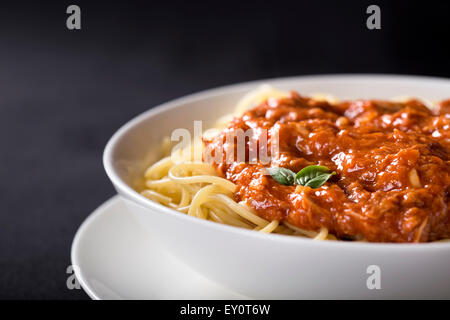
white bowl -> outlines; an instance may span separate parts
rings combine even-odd
[[[132,186],[151,162],[157,160],[157,151],[164,136],[170,135],[174,128],[193,129],[193,120],[203,120],[205,128],[221,116],[230,112],[240,97],[263,82],[284,90],[297,90],[300,94],[329,93],[341,99],[368,98],[389,98],[406,95],[436,100],[450,98],[450,81],[446,79],[423,77],[379,75],[334,75],[330,76],[311,76],[266,80],[235,85],[209,90],[171,101],[148,111],[125,124],[109,141],[104,152],[104,165],[107,173],[117,191],[124,199],[130,211],[150,234],[156,235],[168,250],[205,276],[231,289],[250,297],[267,299],[338,298],[450,298],[450,242],[415,244],[390,244],[335,241],[318,241],[297,237],[260,233],[203,220],[182,214],[147,199],[133,190]],[[368,282],[373,284],[374,278],[378,276],[380,288],[369,289]]]

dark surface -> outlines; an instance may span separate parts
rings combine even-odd
[[[66,286],[66,269],[70,263],[70,246],[77,228],[92,210],[115,193],[105,175],[101,163],[102,150],[107,140],[119,126],[134,116],[162,102],[193,92],[217,86],[261,78],[320,73],[394,73],[450,76],[450,6],[448,1],[430,1],[414,4],[410,1],[378,2],[382,11],[382,30],[370,31],[365,27],[365,10],[371,2],[315,1],[288,3],[235,2],[186,4],[173,2],[151,5],[146,2],[59,1],[36,3],[19,2],[14,5],[0,5],[0,139],[1,148],[0,185],[1,214],[0,219],[0,298],[87,299],[82,290],[68,290]],[[66,8],[71,3],[80,5],[82,12],[82,31],[70,31],[65,28]]]

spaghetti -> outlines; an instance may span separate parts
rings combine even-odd
[[[187,215],[220,223],[265,233],[276,233],[301,236],[319,240],[347,239],[365,241],[412,242],[441,240],[449,237],[450,227],[445,192],[449,182],[447,151],[448,146],[445,141],[436,142],[423,130],[417,133],[417,140],[405,142],[407,138],[402,132],[416,133],[417,128],[408,122],[406,126],[393,118],[396,112],[410,112],[413,116],[420,112],[431,121],[442,121],[440,134],[448,140],[448,124],[443,109],[448,103],[440,104],[441,114],[436,115],[422,109],[422,105],[415,99],[407,103],[395,102],[372,102],[339,103],[335,98],[325,95],[315,95],[311,98],[305,98],[276,90],[268,86],[263,86],[243,97],[236,107],[236,113],[220,118],[216,127],[222,129],[231,123],[235,125],[244,121],[242,115],[248,118],[255,117],[254,126],[272,121],[268,127],[271,131],[281,122],[289,127],[289,134],[282,138],[295,145],[286,147],[275,163],[301,169],[307,165],[316,163],[325,164],[340,174],[339,181],[333,184],[327,182],[316,192],[309,187],[279,186],[267,177],[262,178],[253,171],[262,166],[241,165],[237,163],[213,165],[206,162],[196,161],[180,154],[176,157],[168,155],[168,139],[163,144],[167,156],[149,167],[145,173],[145,188],[140,192],[143,196]],[[336,135],[334,147],[322,142],[322,150],[313,150],[316,140],[310,143],[307,139],[321,134]],[[386,157],[387,161],[381,168],[374,168],[373,162],[364,155],[370,153],[374,156]],[[413,195],[418,199],[400,205],[385,198],[388,191],[391,199]],[[425,176],[423,169],[425,167],[442,174],[438,180]],[[226,139],[221,135],[207,139],[206,144],[210,145]],[[369,173],[381,176],[390,170],[394,172],[389,179],[369,177]],[[361,151],[360,158],[356,158],[352,139],[356,140]],[[389,161],[400,162],[397,172],[388,168]],[[251,179],[235,178],[250,170],[253,175]],[[353,129],[344,144],[337,138]],[[431,210],[419,208],[420,204],[429,207],[440,214],[432,214]],[[385,142],[401,138],[403,145]],[[353,174],[358,165],[369,169]],[[428,198],[426,192],[435,194],[434,202]],[[302,152],[302,158],[291,156],[296,152]],[[360,204],[355,203],[352,197],[361,197]],[[424,147],[414,147],[421,140]],[[393,230],[400,223],[402,230]],[[302,138],[305,144],[297,145]],[[378,118],[385,122],[378,125]],[[282,102],[284,110],[278,107]],[[252,199],[255,194],[260,199]],[[412,165],[400,161],[409,161]],[[431,182],[432,186],[425,190]]]
[[[317,231],[304,230],[286,223],[281,223],[277,220],[269,221],[260,217],[248,206],[243,202],[237,202],[232,198],[236,189],[235,184],[219,176],[212,165],[202,162],[195,162],[182,158],[175,162],[172,157],[166,155],[170,149],[169,139],[165,139],[163,143],[162,152],[166,154],[164,158],[149,167],[144,174],[145,180],[145,189],[141,191],[142,196],[178,211],[198,218],[205,219],[220,223],[248,229],[252,229],[264,233],[277,233],[303,236],[319,240],[330,239],[337,239],[329,233],[325,227]],[[216,128],[223,128],[233,117],[241,114],[250,107],[258,104],[265,100],[269,99],[287,97],[287,93],[276,90],[266,84],[245,95],[237,105],[234,113],[221,118],[217,121]]]

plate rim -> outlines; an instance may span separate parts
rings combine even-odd
[[[92,288],[88,283],[80,267],[78,254],[79,256],[81,242],[84,234],[89,226],[106,210],[110,207],[114,205],[121,200],[120,195],[116,194],[105,201],[99,206],[90,213],[83,221],[78,228],[73,239],[71,246],[71,252],[70,256],[74,274],[81,287],[92,300],[102,300],[102,298],[98,296]]]
[[[117,290],[117,296],[111,297],[101,294],[101,291],[95,289],[90,283],[87,276],[84,275],[80,264],[81,246],[86,233],[93,224],[98,224],[97,219],[104,219],[104,215],[108,213],[108,210],[118,210],[113,208],[118,205],[126,205],[122,202],[126,200],[119,194],[115,194],[106,200],[90,213],[80,225],[75,234],[71,246],[70,260],[73,268],[72,273],[85,293],[93,300],[117,300],[140,299],[145,300],[149,299],[153,300],[180,299],[180,298],[166,298],[158,297],[149,298],[145,297],[135,298],[126,298]],[[203,277],[205,282],[203,285],[211,286],[219,286],[222,290],[220,294],[225,294],[232,299],[245,300],[253,298],[245,296],[228,288],[227,287],[199,274],[199,275]],[[177,271],[192,273],[199,273],[194,269],[186,265],[182,264]],[[167,249],[160,246],[157,250],[167,251]],[[126,219],[128,215],[124,214],[120,219]],[[180,300],[192,300],[187,298],[182,298]],[[210,298],[201,298],[201,300],[208,299]],[[200,298],[194,298],[194,300],[198,300]]]

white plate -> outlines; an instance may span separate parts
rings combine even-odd
[[[243,295],[236,294],[205,278],[168,253],[149,234],[143,234],[143,230],[135,223],[134,219],[130,219],[130,215],[119,196],[115,196],[103,204],[86,219],[77,232],[73,242],[71,256],[77,278],[83,288],[92,299],[245,299]]]

